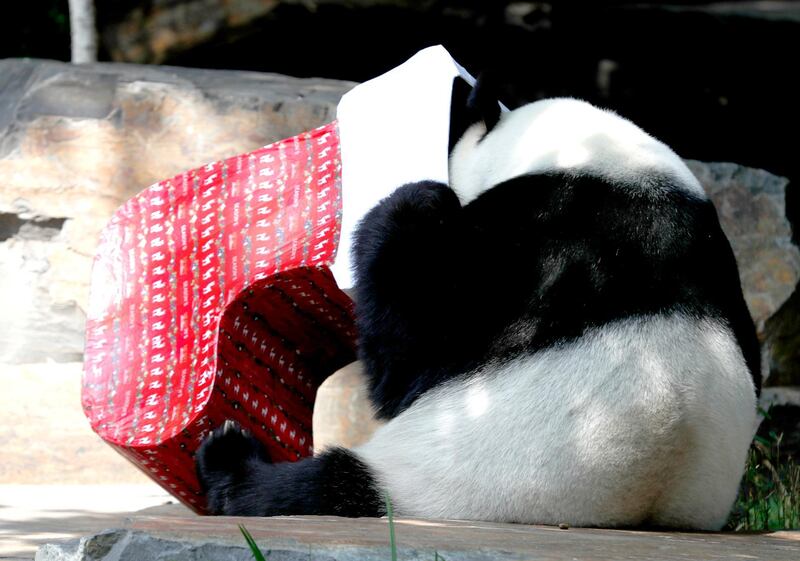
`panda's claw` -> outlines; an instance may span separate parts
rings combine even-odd
[[[232,420],[226,420],[222,425],[211,432],[199,447],[195,455],[196,471],[201,488],[208,493],[216,488],[229,486],[233,482],[242,478],[247,471],[249,461],[254,460],[270,463],[270,458],[262,443]]]

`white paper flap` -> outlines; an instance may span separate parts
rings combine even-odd
[[[342,289],[352,288],[351,251],[353,232],[360,219],[382,199],[404,184],[424,180],[448,182],[448,152],[451,98],[454,77],[461,76],[473,85],[474,80],[450,55],[442,46],[434,46],[421,51],[399,67],[356,87],[343,96],[337,109],[342,165],[342,181],[343,211],[341,236],[336,260],[331,270]]]

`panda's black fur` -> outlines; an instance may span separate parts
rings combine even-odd
[[[366,217],[356,242],[360,345],[371,384],[371,396],[382,418],[393,417],[434,386],[495,359],[526,354],[581,336],[587,328],[602,325],[620,318],[679,310],[689,315],[727,318],[743,349],[756,386],[760,385],[758,348],[751,319],[744,304],[734,257],[710,202],[693,197],[662,182],[663,190],[649,197],[631,198],[598,178],[555,174],[516,178],[495,187],[462,209],[454,192],[443,184],[421,183],[403,186]],[[508,341],[499,337],[508,326],[520,322],[530,325],[530,337]]]
[[[437,421],[438,410],[462,414],[463,386],[479,387],[480,407],[504,416],[505,406],[492,403],[492,385],[504,376],[528,376],[530,367],[514,370],[519,361],[561,353],[559,360],[608,326],[641,325],[680,318],[673,341],[680,341],[680,325],[697,325],[700,336],[710,321],[709,341],[730,334],[742,359],[750,378],[739,393],[760,390],[759,346],[742,294],[735,259],[710,200],[688,189],[673,174],[656,170],[631,182],[576,168],[526,173],[504,180],[465,202],[449,185],[426,181],[402,186],[365,215],[355,236],[354,258],[359,349],[377,415],[392,424],[415,423]],[[401,514],[551,523],[559,516],[573,516],[572,524],[621,525],[652,523],[685,527],[718,528],[732,484],[696,507],[715,511],[689,516],[655,496],[650,507],[631,499],[633,514],[624,513],[627,502],[605,514],[602,502],[586,507],[552,504],[543,490],[534,500],[514,496],[516,485],[469,482],[477,491],[510,496],[514,507],[482,507],[467,497],[429,507],[418,507],[412,486],[438,485],[392,463],[393,454],[377,443],[352,452],[338,447],[294,464],[271,464],[256,443],[233,427],[216,431],[197,453],[198,472],[214,513],[234,515],[323,514],[350,516],[384,515],[383,489],[396,498]],[[493,128],[502,118],[496,100],[456,85],[454,98],[466,98],[467,111],[454,114],[450,138],[458,138],[479,119],[484,123],[480,143],[493,134]],[[653,449],[654,458],[670,457],[682,446],[678,440],[697,431],[693,416],[676,420],[676,432]],[[545,465],[550,449],[535,449],[519,465],[498,467],[509,481],[527,478],[530,466]],[[469,466],[439,466],[434,458],[426,474],[442,474],[444,487],[471,478]],[[461,450],[454,458],[494,473],[477,451]],[[616,365],[601,384],[627,384],[631,371]],[[515,441],[486,448],[514,463]],[[424,457],[441,453],[396,442],[397,448]],[[630,461],[637,470],[641,459],[643,484],[652,467],[633,452]],[[411,433],[399,428],[384,431],[395,440]],[[508,434],[536,434],[535,416],[530,427]],[[553,453],[555,460],[573,457],[568,450]],[[742,435],[730,453],[739,459]],[[635,424],[622,435],[634,441]],[[529,492],[537,494],[535,471]],[[593,474],[591,453],[584,469]],[[680,416],[677,405],[665,418]],[[520,395],[521,403],[539,398]],[[742,410],[744,420],[754,412]],[[637,370],[633,376],[650,376]]]

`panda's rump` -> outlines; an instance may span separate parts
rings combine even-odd
[[[750,375],[729,331],[717,322],[692,319],[677,314],[625,320],[593,329],[577,340],[501,364],[489,364],[467,377],[429,392],[379,430],[372,441],[355,451],[372,469],[378,481],[388,489],[399,513],[413,516],[539,523],[567,522],[578,525],[635,525],[657,519],[675,484],[696,480],[704,482],[682,499],[694,502],[710,514],[699,512],[693,526],[714,527],[721,511],[730,509],[751,434],[754,393]],[[695,435],[702,433],[702,446],[718,440],[720,449],[712,452],[724,463],[710,466],[716,473],[695,472],[709,469]]]

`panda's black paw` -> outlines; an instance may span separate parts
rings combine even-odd
[[[383,202],[388,218],[392,220],[394,226],[409,227],[440,224],[445,219],[460,209],[461,205],[455,192],[447,185],[432,181],[423,181],[404,185],[397,189]]]
[[[264,447],[258,440],[231,421],[226,421],[222,426],[214,430],[202,443],[195,456],[195,465],[199,482],[206,495],[208,510],[214,514],[245,514],[237,504],[242,493],[247,493],[248,482],[255,466],[271,462]]]
[[[427,267],[426,259],[436,261],[439,257],[446,240],[451,218],[462,209],[456,193],[446,185],[431,181],[423,181],[405,185],[399,188],[373,208],[364,216],[356,230],[353,251],[356,277],[369,283],[368,277],[383,277],[395,279],[397,274],[408,274]]]

